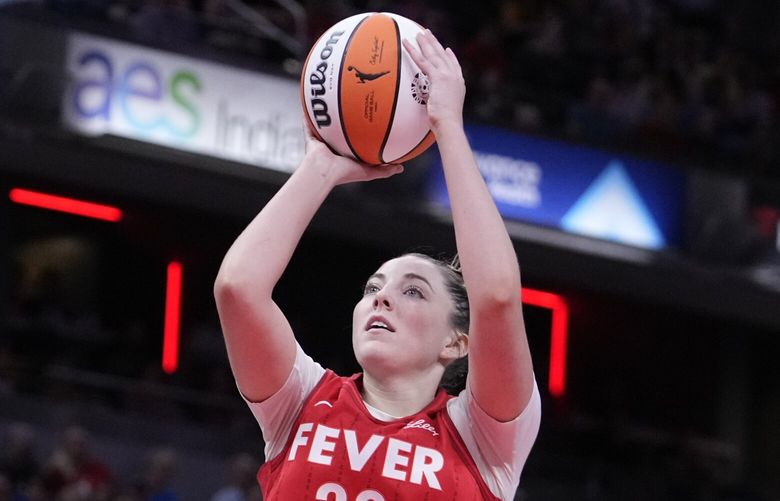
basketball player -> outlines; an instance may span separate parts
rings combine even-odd
[[[224,258],[214,289],[231,365],[240,391],[261,427],[265,443],[266,462],[257,475],[266,500],[380,501],[385,500],[513,500],[522,468],[538,432],[541,410],[521,311],[519,266],[510,238],[475,163],[463,129],[462,111],[465,87],[459,63],[450,48],[445,50],[429,31],[418,36],[419,50],[405,42],[406,50],[431,82],[427,111],[443,162],[462,272],[419,254],[406,255],[384,262],[368,280],[353,313],[352,345],[363,373],[343,378],[322,367],[302,351],[287,320],[272,299],[272,292],[312,217],[335,185],[387,177],[403,171],[400,165],[366,166],[335,154],[308,134],[306,153],[299,168],[236,240]],[[454,398],[438,387],[446,366],[467,354],[469,367],[466,389]]]

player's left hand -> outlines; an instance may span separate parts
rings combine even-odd
[[[429,29],[417,35],[416,40],[419,45],[419,51],[409,40],[404,40],[403,44],[412,59],[428,78],[430,86],[427,108],[431,126],[435,134],[441,124],[454,124],[462,126],[463,120],[463,107],[465,96],[465,83],[460,65],[453,51],[449,48],[445,49]]]

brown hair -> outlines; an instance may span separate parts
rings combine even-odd
[[[453,310],[450,316],[450,324],[460,333],[468,335],[470,316],[469,304],[467,292],[462,275],[459,259],[457,255],[450,260],[435,257],[422,252],[412,252],[405,254],[426,260],[436,265],[442,272],[448,292],[453,302]],[[447,366],[440,382],[440,386],[449,394],[456,395],[465,388],[468,366],[468,357],[465,356],[455,360]]]

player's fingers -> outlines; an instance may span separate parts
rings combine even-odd
[[[427,31],[417,34],[417,41],[420,47],[422,53],[433,67],[437,68],[445,64],[442,57],[443,53],[443,49],[441,47],[429,31]]]
[[[379,165],[370,167],[375,170],[377,179],[390,177],[394,175],[402,173],[404,170],[404,166],[400,164],[383,164]]]
[[[431,31],[431,30],[427,29],[425,34],[427,39],[429,40],[431,44],[439,54],[444,54],[445,50],[443,46]]]
[[[446,58],[451,67],[455,69],[462,74],[462,69],[457,58],[452,49],[448,47],[445,51]]]
[[[430,66],[428,61],[422,53],[408,40],[403,40],[403,45],[406,50],[411,58],[424,74],[430,74]]]

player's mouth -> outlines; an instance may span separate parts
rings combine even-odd
[[[369,319],[365,327],[365,331],[378,330],[385,330],[391,332],[395,332],[394,328],[384,317],[378,316],[373,316],[369,318]]]

